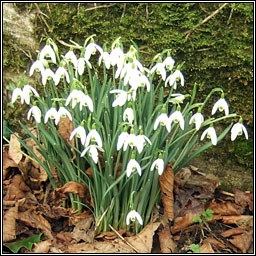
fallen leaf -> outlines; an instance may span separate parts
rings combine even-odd
[[[68,217],[70,214],[72,210],[68,208],[66,208],[59,206],[51,206],[47,204],[38,204],[37,206],[37,210],[41,212],[46,216],[52,219],[57,219],[57,220],[62,217]]]
[[[213,210],[214,212],[214,214],[225,215],[223,216],[232,215],[239,215],[243,213],[244,209],[244,208],[236,204],[229,201],[220,202],[212,201],[208,206],[207,208]]]
[[[151,253],[153,242],[153,237],[156,229],[159,227],[160,223],[161,222],[154,223],[150,222],[143,228],[141,232],[140,232],[135,236],[130,237],[126,237],[125,240],[129,242],[137,251],[139,253]]]
[[[18,202],[15,206],[15,207],[10,208],[9,210],[4,213],[3,220],[3,242],[7,242],[15,239],[16,237],[16,220],[18,217]]]
[[[19,166],[14,162],[14,160],[10,158],[8,153],[5,151],[4,151],[2,156],[3,158],[3,180],[5,180],[9,171],[8,169],[11,167],[15,167]]]
[[[244,233],[245,231],[243,228],[239,227],[235,228],[232,228],[225,231],[220,234],[221,236],[226,237],[230,237],[230,236]]]
[[[232,187],[232,191],[233,189],[235,199],[235,203],[241,205],[242,207],[246,207],[248,205],[251,212],[253,208],[252,191],[251,193],[247,193],[238,189],[233,186]]]
[[[21,150],[21,145],[17,137],[19,135],[16,133],[12,134],[11,133],[10,140],[9,150],[8,153],[10,158],[18,165],[21,160],[23,156],[21,152],[18,150]]]
[[[48,253],[49,251],[49,249],[51,245],[51,241],[48,239],[49,240],[42,241],[36,244],[34,244],[34,249],[31,251],[34,253]]]
[[[253,221],[252,216],[248,215],[241,215],[239,216],[222,216],[222,222],[225,224],[241,224],[245,221],[248,221],[247,225],[251,226],[253,225]]]
[[[70,232],[64,232],[63,231],[59,232],[56,236],[57,240],[61,240],[61,244],[62,243],[65,245],[69,245],[73,239],[72,238]]]
[[[168,218],[169,220],[173,220],[174,216],[174,210],[173,205],[174,201],[173,196],[173,191],[174,177],[173,170],[170,164],[168,163],[166,168],[162,175],[160,176],[159,177],[159,181],[161,189],[162,195],[162,200],[164,207],[164,216]]]
[[[170,228],[169,225],[166,225],[163,230],[158,231],[157,233],[159,237],[160,246],[161,250],[161,253],[174,253],[174,251],[177,246],[177,245],[172,236],[170,232]]]
[[[212,248],[211,244],[207,241],[204,241],[202,245],[200,247],[200,253],[215,253],[215,252]]]
[[[208,237],[203,241],[206,241],[213,245],[216,245],[214,246],[219,247],[223,249],[227,247],[226,246],[222,240],[216,240],[216,239],[212,237]]]
[[[77,194],[80,196],[78,197],[84,198],[87,190],[86,186],[82,183],[71,181],[69,182],[68,182],[63,186],[61,188],[57,188],[55,191],[55,194],[59,194],[57,193],[64,194],[69,194],[67,193]]]
[[[99,234],[94,238],[98,239],[103,238],[105,240],[112,240],[120,237],[116,234],[116,233],[112,231],[107,231],[109,232],[103,232]],[[117,231],[120,235],[122,235],[126,233],[126,229],[121,229]]]
[[[248,232],[244,232],[243,234],[239,235],[235,235],[234,234],[233,239],[229,239],[229,243],[230,241],[231,243],[242,251],[242,253],[246,253],[250,246],[252,242],[253,236],[253,230],[252,230]]]
[[[95,231],[94,218],[91,214],[84,219],[77,223],[76,224],[73,231],[71,233],[71,237],[77,241],[78,242],[82,240],[88,243],[92,243],[94,241]]]

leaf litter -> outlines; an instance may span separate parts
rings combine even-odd
[[[253,192],[243,191],[233,187],[233,194],[220,193],[218,189],[219,181],[217,177],[211,174],[206,175],[193,166],[186,167],[174,176],[171,164],[168,164],[165,171],[159,178],[162,196],[162,204],[156,206],[151,222],[144,227],[141,232],[136,235],[125,230],[113,230],[95,235],[95,223],[92,215],[88,209],[79,214],[75,212],[70,208],[62,206],[61,202],[66,199],[69,193],[77,194],[82,198],[88,199],[88,189],[84,184],[76,182],[68,182],[63,186],[59,185],[55,191],[50,188],[46,173],[41,167],[29,159],[20,155],[20,151],[11,148],[7,151],[5,146],[3,153],[3,204],[4,208],[3,223],[3,239],[4,245],[26,239],[42,233],[41,241],[34,244],[31,250],[22,247],[19,252],[50,253],[182,253],[191,252],[190,244],[198,244],[201,253],[250,253],[253,249]],[[214,212],[212,219],[206,223],[200,224],[194,222],[194,217],[198,216],[202,218],[202,213],[209,208]],[[35,145],[31,141],[27,141],[38,157],[42,158]],[[16,148],[22,149],[13,136],[12,141]],[[70,133],[69,123],[66,128],[66,133]],[[51,171],[54,175],[54,166]],[[66,136],[64,132],[61,136]],[[89,169],[85,172],[90,173]]]

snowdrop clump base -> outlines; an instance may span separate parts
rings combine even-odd
[[[215,87],[206,98],[204,102],[194,103],[196,95],[196,83],[191,96],[174,92],[181,86],[185,86],[185,80],[181,70],[182,64],[177,66],[168,49],[155,56],[150,67],[146,68],[139,60],[139,52],[136,45],[131,45],[129,50],[125,53],[119,38],[113,42],[110,49],[102,47],[94,42],[93,35],[85,40],[83,47],[70,40],[72,45],[65,55],[60,55],[57,45],[49,38],[29,70],[30,77],[37,71],[41,76],[41,88],[45,95],[39,95],[36,89],[23,78],[13,92],[12,103],[20,99],[21,104],[26,103],[30,107],[27,114],[28,119],[34,119],[37,127],[37,135],[32,134],[25,125],[21,125],[28,135],[34,139],[44,160],[40,158],[21,140],[22,145],[45,170],[54,190],[56,186],[56,181],[51,172],[55,168],[62,185],[70,181],[84,183],[90,192],[91,203],[84,201],[76,195],[70,194],[71,207],[80,212],[86,207],[91,210],[95,218],[97,232],[109,230],[109,223],[116,229],[125,228],[138,232],[149,222],[154,205],[160,200],[161,196],[158,178],[163,173],[168,162],[171,162],[175,173],[201,152],[211,146],[216,144],[231,130],[231,140],[244,133],[247,139],[248,135],[241,116],[237,124],[231,123],[222,133],[217,135],[214,127],[215,123],[224,119],[237,117],[237,114],[230,114],[223,90]],[[70,119],[74,127],[68,141],[64,141],[57,129],[62,118]],[[219,94],[220,98],[212,107],[212,117],[206,120],[202,113],[213,93]],[[199,139],[207,142],[198,150],[192,153],[193,147]],[[216,111],[224,112],[223,116],[214,119]],[[90,167],[92,176],[84,171]]]

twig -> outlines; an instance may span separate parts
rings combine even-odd
[[[111,4],[107,5],[97,6],[97,5],[93,7],[85,9],[84,12],[96,9],[101,8],[106,8],[116,5],[116,3]]]
[[[126,2],[124,5],[123,13],[122,11],[121,19],[124,17],[126,9]]]
[[[228,3],[224,3],[221,7],[216,10],[210,15],[203,20],[202,22],[197,24],[193,29],[189,30],[186,34],[185,41],[187,40],[190,35],[191,35],[193,31],[203,24],[205,23],[214,16],[218,13],[219,13],[219,11],[225,7]]]
[[[123,238],[121,234],[120,235],[118,231],[116,231],[110,224],[108,225],[116,235],[118,235],[119,238],[125,243],[129,246],[137,253],[139,253],[136,248],[132,245],[126,240]]]
[[[65,46],[70,47],[74,49],[81,49],[81,47],[80,47],[66,43],[60,39],[57,38],[56,40],[60,43]]]
[[[46,16],[48,19],[48,16],[42,12],[41,11],[37,3],[34,3],[34,5],[35,5],[39,15],[40,14],[42,15],[40,16],[39,16],[43,21],[48,29],[49,31],[50,29],[50,28],[48,24],[43,16]]]

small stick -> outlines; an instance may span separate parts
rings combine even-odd
[[[110,224],[108,225],[116,235],[118,235],[119,238],[129,246],[137,253],[139,253],[136,248],[123,238],[121,234],[118,233],[118,231],[116,231]]]

